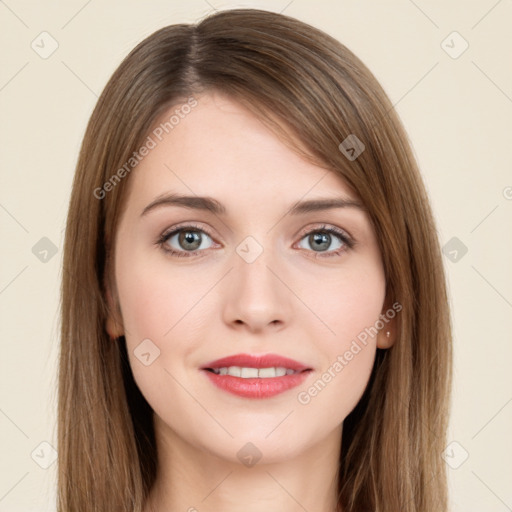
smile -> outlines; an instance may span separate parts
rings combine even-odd
[[[313,369],[293,359],[275,354],[258,355],[246,354],[239,354],[212,361],[206,364],[200,369],[216,387],[224,391],[246,398],[269,398],[301,385]]]

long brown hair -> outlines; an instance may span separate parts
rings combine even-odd
[[[404,306],[397,318],[397,339],[389,350],[378,349],[370,381],[359,403],[344,421],[343,446],[339,471],[339,506],[346,512],[379,511],[446,512],[448,504],[445,466],[441,456],[445,443],[451,383],[451,329],[443,264],[429,200],[406,134],[392,104],[371,72],[348,48],[325,33],[291,17],[255,9],[240,9],[217,12],[196,24],[176,24],[161,29],[142,41],[123,61],[102,92],[87,127],[76,168],[65,235],[62,292],[62,321],[59,381],[58,436],[58,512],[86,512],[141,511],[156,476],[157,457],[151,409],[136,386],[128,364],[124,339],[112,341],[105,330],[108,309],[107,290],[111,289],[113,242],[130,180],[128,171],[113,183],[112,178],[142,144],[157,118],[168,109],[207,89],[218,90],[241,102],[298,151],[308,148],[303,156],[337,173],[366,205],[380,246],[387,283],[387,299]],[[338,146],[350,135],[354,135],[366,146],[355,160]]]

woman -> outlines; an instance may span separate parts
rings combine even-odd
[[[77,165],[66,230],[62,295],[62,340],[59,383],[59,512],[78,511],[243,510],[388,511],[441,512],[447,510],[446,475],[443,460],[451,378],[451,332],[442,260],[429,201],[404,130],[383,89],[362,62],[332,37],[293,18],[261,10],[244,9],[218,12],[195,25],[174,25],[161,29],[139,44],[113,73],[90,119]]]

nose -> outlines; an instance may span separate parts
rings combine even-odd
[[[225,283],[225,288],[222,294],[224,299],[223,310],[224,322],[232,328],[239,329],[245,329],[251,332],[260,332],[268,329],[279,330],[289,323],[292,309],[291,298],[292,293],[286,285],[286,276],[268,250],[264,250],[253,262],[247,262],[235,252],[233,256],[234,267]]]

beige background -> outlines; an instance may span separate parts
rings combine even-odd
[[[445,257],[452,306],[455,343],[455,380],[449,440],[457,442],[447,450],[453,512],[504,512],[512,510],[512,328],[512,181],[510,144],[512,140],[512,2],[487,0],[475,1],[317,1],[295,0],[248,2],[192,1],[101,1],[36,2],[8,0],[0,3],[2,65],[0,69],[1,149],[0,223],[3,246],[0,271],[1,350],[0,361],[0,512],[55,511],[56,463],[52,464],[52,448],[55,444],[56,365],[58,348],[60,263],[64,224],[74,167],[86,123],[105,82],[132,47],[154,31],[168,24],[195,21],[212,10],[238,6],[257,7],[292,15],[328,32],[346,45],[367,64],[385,88],[409,132],[435,211],[442,246],[455,236],[469,251],[455,262]],[[60,45],[46,60],[30,47],[51,49],[49,36],[37,36],[46,30]],[[458,58],[451,58],[463,48],[463,40],[451,35],[456,30],[470,46]],[[58,248],[56,254],[42,252],[50,242]]]

